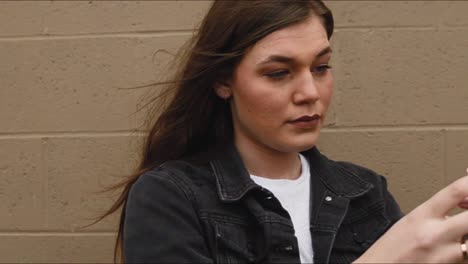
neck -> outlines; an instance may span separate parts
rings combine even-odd
[[[250,174],[271,179],[286,179],[293,180],[298,178],[301,174],[301,162],[297,152],[282,152],[257,144],[236,139],[235,144],[246,167]]]

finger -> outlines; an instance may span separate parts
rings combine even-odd
[[[449,263],[467,263],[467,260],[464,259],[461,243],[457,242],[454,243],[451,243],[448,245],[444,247],[442,251],[444,256],[447,256],[447,260],[442,262]]]
[[[463,197],[465,198],[458,204],[458,208],[459,207],[463,209],[468,209],[468,195],[467,197]],[[468,177],[468,167],[466,170],[466,171]]]
[[[443,262],[450,263],[466,263],[466,260],[464,260],[464,257],[461,245],[461,243],[457,242],[453,243],[451,243],[443,249],[444,255],[448,256],[447,261],[445,261]]]
[[[468,211],[463,211],[465,212],[462,212],[447,218],[446,219],[443,223],[444,226],[446,231],[445,234],[449,240],[456,241],[461,241],[462,237],[467,234],[468,234]]]
[[[424,262],[425,263],[467,263],[465,262],[464,261],[463,253],[460,242],[452,242],[442,245],[440,245],[436,250],[432,250]],[[417,262],[420,263],[424,263],[422,262]]]
[[[466,197],[458,204],[458,208],[459,207],[463,209],[468,209],[468,197]]]
[[[442,218],[447,215],[449,211],[456,207],[468,195],[468,175],[457,180],[449,185],[438,192],[428,200],[421,205],[418,209],[423,211],[423,214],[426,214],[430,216],[434,216]]]
[[[458,204],[458,208],[459,207],[463,209],[468,209],[468,197],[466,197]],[[467,174],[468,177],[468,167],[466,170]]]

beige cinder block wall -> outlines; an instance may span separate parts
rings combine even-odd
[[[138,130],[141,116],[135,112],[146,89],[127,90],[117,88],[142,85],[157,80],[170,56],[163,53],[153,56],[158,49],[174,52],[190,34],[191,30],[209,6],[209,2],[194,1],[114,2],[54,1],[6,2],[0,3],[0,201],[0,262],[93,262],[111,262],[116,218],[112,218],[88,228],[79,228],[110,204],[110,195],[95,195],[96,191],[132,171],[137,159],[138,142],[144,132]],[[448,183],[464,174],[468,159],[468,1],[444,1],[343,1],[328,2],[335,15],[337,27],[333,41],[336,88],[327,127],[322,132],[320,149],[332,158],[351,161],[373,169],[387,177],[390,189],[407,212]]]

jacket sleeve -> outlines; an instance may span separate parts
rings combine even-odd
[[[141,176],[131,188],[126,205],[126,214],[124,222],[123,243],[125,263],[213,263],[208,252],[196,212],[190,200],[179,184],[169,176],[158,174],[161,172],[153,171]]]
[[[385,205],[385,211],[386,217],[390,220],[390,224],[388,228],[386,229],[389,229],[395,223],[403,217],[404,217],[404,213],[401,211],[400,207],[395,199],[388,189],[386,178],[382,176],[379,177],[381,177],[382,185],[382,189]]]

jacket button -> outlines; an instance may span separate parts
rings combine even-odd
[[[357,234],[359,233],[353,233],[353,240],[357,243],[361,245],[364,243],[365,243],[365,239],[363,239]]]
[[[287,251],[292,251],[293,249],[293,248],[291,245],[289,246],[284,247],[284,250]]]
[[[333,200],[332,197],[328,196],[324,199],[328,202],[329,202]]]

